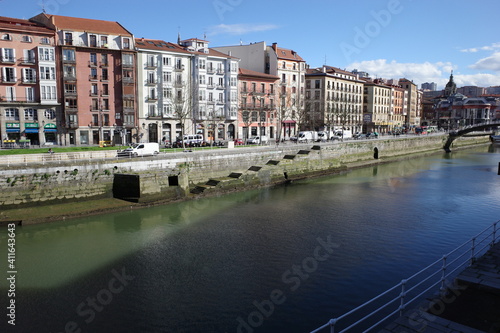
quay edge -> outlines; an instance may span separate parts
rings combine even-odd
[[[98,159],[59,159],[57,163],[27,163],[20,165],[0,165],[0,221],[13,220],[22,220],[24,225],[81,216],[142,207],[230,192],[284,183],[299,179],[341,172],[354,168],[395,161],[419,154],[444,153],[442,149],[446,136],[420,136],[396,139],[379,139],[364,141],[349,140],[342,143],[298,145],[290,143],[286,145],[180,153],[169,153],[151,158],[127,159],[110,158]],[[490,144],[487,137],[464,138],[454,141],[454,150]],[[128,175],[131,180],[130,186],[118,186]]]

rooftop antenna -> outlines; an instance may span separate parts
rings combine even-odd
[[[181,45],[180,44],[181,40],[180,30],[180,26],[178,26],[178,35],[177,44]]]
[[[324,60],[324,64],[326,67],[327,63],[327,56],[325,53]]]
[[[41,4],[42,6],[42,12],[45,13],[46,13],[45,6],[45,2],[46,1],[42,0]]]

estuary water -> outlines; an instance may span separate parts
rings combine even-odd
[[[0,332],[254,332],[308,332],[382,292],[440,257],[500,218],[500,178],[497,174],[500,152],[491,145],[470,150],[408,159],[404,161],[353,170],[343,174],[299,181],[274,187],[144,209],[29,226],[16,227],[15,297],[8,296],[7,240],[10,236],[5,227],[0,229],[0,268],[4,277],[0,281]],[[8,323],[9,303],[13,298],[15,302],[15,326]]]

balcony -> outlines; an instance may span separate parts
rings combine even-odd
[[[96,75],[89,75],[89,80],[92,81],[98,81],[98,76]]]
[[[75,90],[71,90],[69,91],[65,91],[64,94],[66,96],[77,96],[77,91]]]
[[[123,77],[122,80],[123,83],[127,85],[131,85],[135,83],[135,82],[134,78],[130,77]]]
[[[27,65],[32,65],[36,63],[36,59],[33,57],[24,57],[21,59],[21,63]]]
[[[214,74],[215,73],[215,69],[213,68],[207,68],[207,73],[210,74]]]
[[[145,80],[145,85],[148,86],[153,86],[158,84],[158,82],[156,78],[152,78]]]
[[[174,71],[176,72],[180,72],[184,71],[185,67],[186,66],[183,65],[179,66],[175,66]]]
[[[134,68],[134,63],[124,62],[122,64],[123,69],[124,68]]]
[[[99,65],[101,67],[108,67],[109,65],[110,64],[106,61],[107,62],[100,62]]]
[[[101,75],[100,78],[101,81],[109,81],[109,79],[108,75]]]
[[[185,84],[185,82],[183,81],[175,81],[173,85],[175,87],[183,87]]]
[[[97,61],[89,61],[88,64],[89,67],[97,67],[98,65]]]
[[[95,96],[93,97],[98,96],[98,91],[94,91],[90,90],[89,93],[90,96]]]
[[[150,95],[146,97],[146,102],[156,102],[158,99],[158,97],[154,95]]]
[[[37,80],[33,78],[27,79],[29,78],[24,78],[26,79],[23,79],[21,83],[24,84],[36,84],[37,82]]]
[[[217,74],[221,75],[225,74],[225,73],[224,69],[220,68],[219,67],[216,71]]]
[[[68,127],[68,128],[72,129],[76,129],[80,126],[78,126],[78,122],[76,121],[71,121],[67,123]]]
[[[17,78],[15,77],[8,77],[2,76],[2,83],[9,84],[13,84],[17,83]]]
[[[16,62],[16,61],[15,57],[9,56],[2,56],[1,61],[4,63],[12,63],[12,64]]]
[[[5,103],[32,103],[37,102],[33,99],[29,99],[25,97],[21,97],[5,96],[0,96],[0,102]]]
[[[156,69],[157,67],[157,62],[155,61],[149,61],[145,64],[145,68],[148,69]]]

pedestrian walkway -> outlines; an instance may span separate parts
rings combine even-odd
[[[418,332],[441,333],[500,333],[500,243],[496,243],[489,251],[460,273],[444,295],[438,295],[428,298],[417,307],[410,310],[378,333],[409,333]]]

